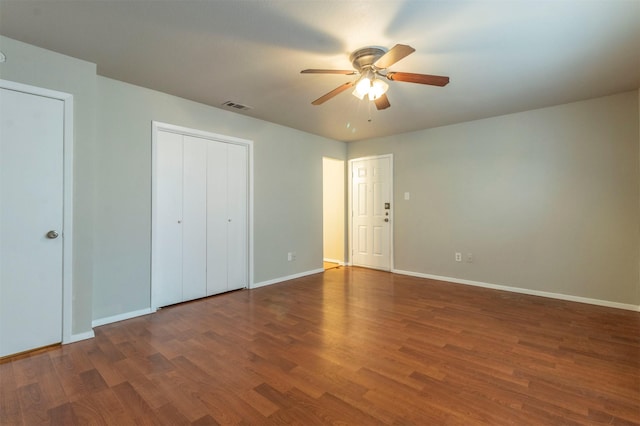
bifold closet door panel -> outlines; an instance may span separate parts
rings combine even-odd
[[[154,199],[155,220],[153,234],[153,268],[152,272],[154,289],[154,305],[159,307],[177,303],[182,301],[182,217],[183,147],[182,136],[174,133],[159,131],[157,135],[156,152],[155,188]]]
[[[242,145],[229,144],[227,155],[228,190],[227,205],[229,218],[227,232],[228,272],[227,281],[229,290],[247,287],[248,283],[248,180],[248,148]]]
[[[227,203],[227,148],[228,144],[210,141],[207,146],[207,226],[206,230],[207,242],[207,296],[227,291],[227,228],[228,224]]]
[[[188,136],[184,136],[183,143],[183,197],[182,242],[182,260],[183,264],[182,281],[182,300],[190,300],[206,296],[207,276],[207,237],[206,233],[207,225],[207,140]]]

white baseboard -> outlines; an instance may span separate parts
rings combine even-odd
[[[323,268],[317,269],[296,274],[291,275],[270,280],[264,281],[258,283],[254,283],[250,288],[253,289],[286,281],[306,276],[324,272]]]
[[[588,298],[577,296],[520,288],[487,283],[462,279],[415,272],[393,269],[392,272],[398,274],[449,282],[505,291],[536,296],[546,297],[556,299],[595,305],[640,312],[640,305],[635,305],[597,299]]]
[[[95,334],[93,330],[91,330],[83,333],[73,334],[71,335],[68,340],[61,342],[64,344],[68,344],[73,343],[84,340],[94,338]]]
[[[92,321],[92,327],[95,327],[129,319],[149,314],[154,312],[150,308],[146,308],[141,310],[124,313],[109,317],[98,319]]]
[[[337,259],[324,258],[323,261],[325,262],[336,263],[340,265],[341,266],[345,266],[345,262]]]

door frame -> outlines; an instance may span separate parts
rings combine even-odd
[[[73,302],[73,260],[72,256],[73,250],[73,164],[74,120],[73,95],[66,93],[1,79],[0,80],[0,88],[11,90],[37,96],[41,96],[63,101],[63,203],[62,258],[62,317],[61,321],[62,343],[70,343],[80,339],[72,334]]]
[[[353,233],[354,229],[353,218],[353,192],[352,188],[353,182],[353,163],[358,161],[379,159],[384,158],[388,158],[390,162],[389,169],[389,185],[391,205],[390,212],[389,243],[389,271],[394,271],[394,239],[393,235],[394,225],[394,211],[395,207],[393,177],[394,176],[393,167],[394,163],[393,158],[393,154],[384,154],[348,159],[348,224],[349,228],[348,233],[348,259],[349,265],[353,265]]]
[[[158,121],[151,121],[152,129],[151,128],[152,139],[152,198],[151,212],[152,216],[152,226],[151,235],[155,235],[156,217],[156,210],[153,205],[156,191],[156,159],[158,132],[163,131],[220,142],[246,146],[248,151],[247,180],[248,184],[247,203],[247,226],[248,248],[247,264],[248,279],[247,288],[252,288],[254,281],[254,242],[253,195],[254,191],[253,168],[253,141],[239,138],[171,124]],[[157,311],[158,307],[154,303],[153,271],[155,270],[154,263],[154,243],[152,239],[151,244],[151,253],[150,264],[151,268],[150,303],[151,312]]]

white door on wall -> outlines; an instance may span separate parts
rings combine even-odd
[[[0,357],[61,342],[62,338],[63,280],[63,180],[64,104],[62,100],[1,88],[0,93]]]
[[[154,127],[152,219],[152,309],[248,286],[249,208],[249,148],[242,144],[225,142],[201,136],[200,132],[168,125],[161,125],[168,127],[166,131]]]
[[[351,227],[352,261],[353,265],[385,270],[391,270],[391,229],[392,211],[391,207],[392,169],[392,159],[390,155],[351,160]]]

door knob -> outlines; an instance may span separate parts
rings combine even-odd
[[[55,239],[60,235],[55,230],[50,230],[46,235],[47,238],[51,239]]]
[[[389,218],[385,218],[384,220],[385,222],[389,222]]]

